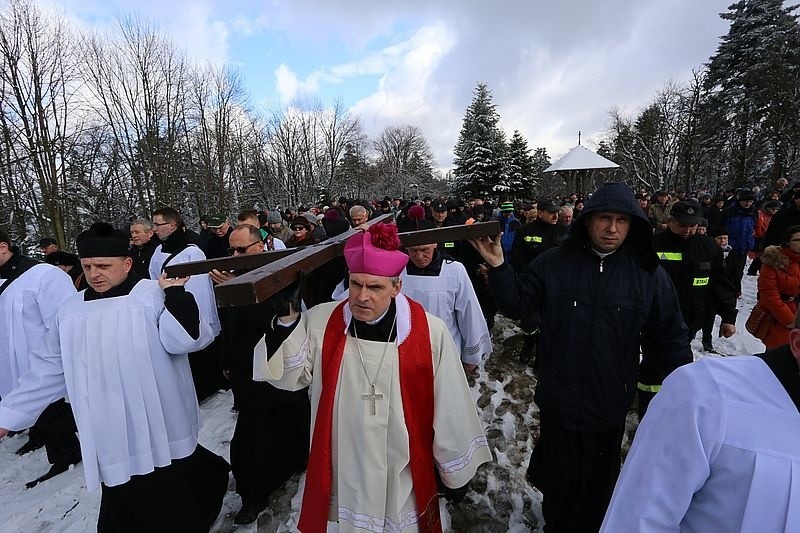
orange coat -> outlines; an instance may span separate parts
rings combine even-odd
[[[762,265],[758,279],[758,301],[761,306],[767,309],[775,319],[775,323],[769,330],[763,342],[769,350],[788,343],[790,330],[797,310],[796,296],[800,295],[800,256],[783,246],[768,246],[761,257]]]
[[[754,236],[757,238],[762,238],[765,234],[770,222],[773,215],[761,208],[758,212],[758,216],[756,222],[754,230]]]

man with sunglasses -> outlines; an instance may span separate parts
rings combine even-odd
[[[222,310],[225,326],[221,334],[223,373],[230,382],[238,415],[230,449],[230,460],[237,491],[243,504],[234,517],[234,524],[254,523],[267,506],[270,494],[284,483],[297,471],[303,468],[308,455],[310,432],[310,403],[307,389],[291,392],[280,390],[267,383],[253,381],[253,352],[259,340],[274,333],[269,325],[277,314],[272,300],[258,304],[229,308]],[[258,227],[242,223],[231,232],[229,253],[234,256],[262,253],[264,248]],[[211,277],[217,283],[234,278],[236,273],[212,270]],[[276,439],[275,432],[279,428],[281,436]]]

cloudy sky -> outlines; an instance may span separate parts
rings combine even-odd
[[[587,146],[594,147],[607,126],[609,109],[616,107],[633,113],[670,80],[682,82],[716,50],[719,37],[727,32],[727,23],[718,16],[733,0],[491,0],[400,0],[396,2],[377,0],[39,0],[84,25],[97,28],[112,23],[120,13],[136,13],[153,21],[196,59],[234,66],[241,71],[255,107],[289,103],[293,98],[308,97],[330,105],[337,97],[361,117],[367,133],[374,135],[387,125],[417,125],[423,130],[442,169],[450,167],[464,112],[477,82],[489,84],[505,131],[521,130],[531,147],[545,146],[554,160],[576,143],[579,129]]]

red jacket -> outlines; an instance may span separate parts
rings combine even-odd
[[[769,213],[762,209],[758,210],[758,216],[756,222],[754,230],[754,235],[756,238],[760,238],[764,237],[773,215]]]
[[[775,319],[775,323],[770,329],[763,340],[768,350],[789,343],[789,334],[797,309],[797,303],[795,299],[800,293],[800,256],[783,246],[768,246],[761,257],[762,265],[758,279],[759,304],[768,310]]]

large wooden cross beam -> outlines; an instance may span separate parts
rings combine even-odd
[[[168,276],[175,277],[206,273],[213,269],[240,271],[255,268],[219,285],[215,289],[218,307],[227,307],[253,304],[262,302],[296,281],[300,273],[309,273],[332,259],[341,255],[346,241],[360,230],[353,229],[318,244],[302,248],[293,248],[279,251],[173,265],[168,266],[165,270]],[[407,232],[399,234],[402,246],[411,246],[447,242],[480,237],[497,235],[501,230],[498,221],[486,222]],[[384,216],[367,223],[371,224],[382,221]]]

